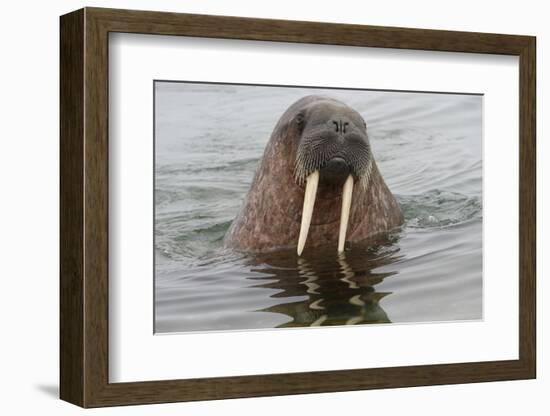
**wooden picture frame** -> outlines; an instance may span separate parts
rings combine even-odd
[[[61,115],[60,194],[60,395],[62,399],[83,407],[92,407],[340,391],[524,379],[536,378],[536,274],[536,229],[535,64],[536,42],[534,37],[524,36],[291,21],[92,8],[86,8],[62,16],[60,20],[60,109]],[[519,85],[520,154],[519,219],[519,359],[515,360],[313,372],[121,383],[110,383],[108,377],[108,170],[108,36],[112,32],[320,44],[491,54],[515,55],[519,57],[520,76]]]

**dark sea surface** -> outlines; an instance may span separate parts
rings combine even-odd
[[[156,82],[155,87],[155,329],[156,333],[384,323],[410,323],[482,319],[482,96],[470,95],[314,89]],[[405,218],[403,227],[375,246],[356,246],[338,257],[336,247],[326,247],[299,259],[293,250],[253,256],[223,250],[223,236],[240,208],[268,139],[279,117],[296,99],[312,94],[323,94],[339,99],[357,110],[367,122],[371,145],[381,173],[402,207]]]

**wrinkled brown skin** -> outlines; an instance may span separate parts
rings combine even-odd
[[[299,100],[289,107],[278,122],[265,149],[263,157],[258,167],[250,189],[239,212],[225,236],[225,246],[241,251],[250,252],[264,252],[283,248],[296,247],[299,235],[305,187],[297,185],[294,179],[294,165],[301,132],[295,121],[296,114],[305,107],[318,105],[342,107],[346,105],[328,97],[316,96],[308,96]],[[373,159],[373,168],[369,185],[365,191],[356,180],[354,185],[350,218],[345,241],[353,243],[375,238],[399,225],[404,221],[399,205],[385,183]],[[318,189],[310,228],[305,247],[304,254],[320,245],[333,245],[336,252],[342,201],[341,188],[336,191],[325,187],[320,183]]]

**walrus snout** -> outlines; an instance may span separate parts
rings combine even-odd
[[[345,118],[341,117],[336,118],[332,117],[321,118],[304,126],[297,149],[294,172],[295,180],[299,185],[304,184],[305,180],[313,171],[320,170],[321,179],[327,179],[323,182],[336,182],[343,183],[342,176],[353,175],[356,180],[368,174],[372,159],[371,149],[365,128],[358,122],[352,123]]]

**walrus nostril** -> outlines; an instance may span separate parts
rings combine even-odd
[[[341,134],[345,134],[347,131],[349,127],[349,122],[341,120],[331,120],[331,123],[333,126],[334,131]]]

